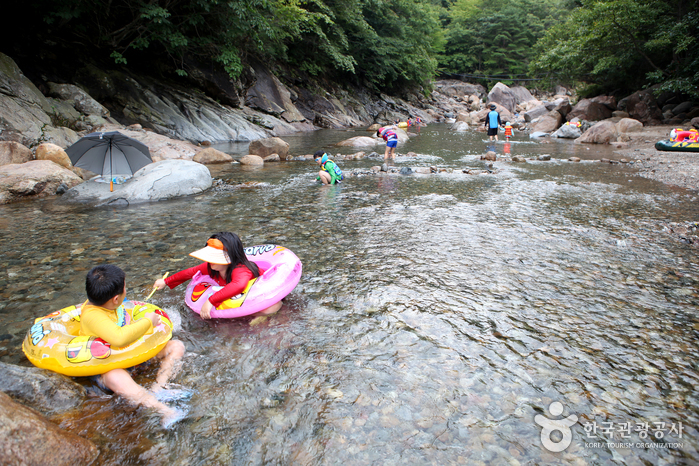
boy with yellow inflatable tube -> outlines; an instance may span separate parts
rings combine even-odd
[[[146,313],[144,317],[129,323],[120,322],[118,310],[122,304],[126,295],[125,274],[119,267],[112,265],[99,265],[89,271],[86,278],[86,291],[88,299],[81,308],[80,329],[80,338],[88,337],[96,337],[106,343],[118,347],[124,347],[132,344],[160,325],[160,316],[153,312]],[[133,381],[129,372],[124,369],[113,369],[97,377],[97,383],[103,386],[133,403],[156,409],[162,415],[162,424],[166,426],[180,419],[182,412],[169,407],[156,399],[157,395],[177,369],[176,364],[184,354],[185,348],[183,342],[171,339],[155,357],[161,360],[161,366],[151,393]],[[77,345],[72,356],[79,359],[81,352],[80,345]]]

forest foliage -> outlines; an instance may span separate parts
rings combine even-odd
[[[153,59],[169,61],[175,74],[188,74],[188,56],[210,61],[237,79],[251,59],[286,68],[302,76],[318,76],[386,91],[419,86],[427,87],[436,76],[457,77],[486,84],[495,81],[510,83],[533,79],[542,84],[561,83],[568,84],[587,83],[605,91],[639,88],[651,84],[697,96],[699,84],[698,14],[695,0],[33,0],[16,4],[27,31],[41,31],[52,40],[62,40],[90,53],[110,57],[113,61],[127,66],[134,56],[152,55]]]

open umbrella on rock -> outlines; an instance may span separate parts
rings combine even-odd
[[[65,150],[74,166],[100,174],[104,177],[108,175],[111,182],[110,190],[113,190],[113,176],[122,175],[130,176],[143,167],[152,162],[148,147],[144,144],[117,131],[109,132],[96,132],[87,135]]]

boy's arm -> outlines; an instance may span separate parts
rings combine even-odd
[[[144,318],[123,327],[120,327],[106,315],[100,312],[91,312],[82,318],[82,323],[87,326],[89,333],[94,335],[117,347],[124,347],[134,342],[149,331],[153,327],[150,319]]]

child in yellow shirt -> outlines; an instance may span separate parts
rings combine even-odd
[[[124,347],[136,341],[154,327],[160,324],[160,316],[154,313],[147,313],[144,318],[123,326],[118,324],[117,310],[124,300],[126,294],[125,281],[125,273],[119,267],[112,265],[99,265],[89,271],[86,278],[86,291],[88,299],[81,307],[81,326],[80,335],[98,337],[117,347]],[[162,425],[167,426],[180,419],[183,413],[160,402],[156,397],[177,368],[176,363],[184,356],[185,346],[181,341],[171,339],[156,357],[162,361],[156,380],[150,392],[134,382],[127,369],[114,369],[97,377],[97,383],[133,403],[156,409],[162,415]]]

